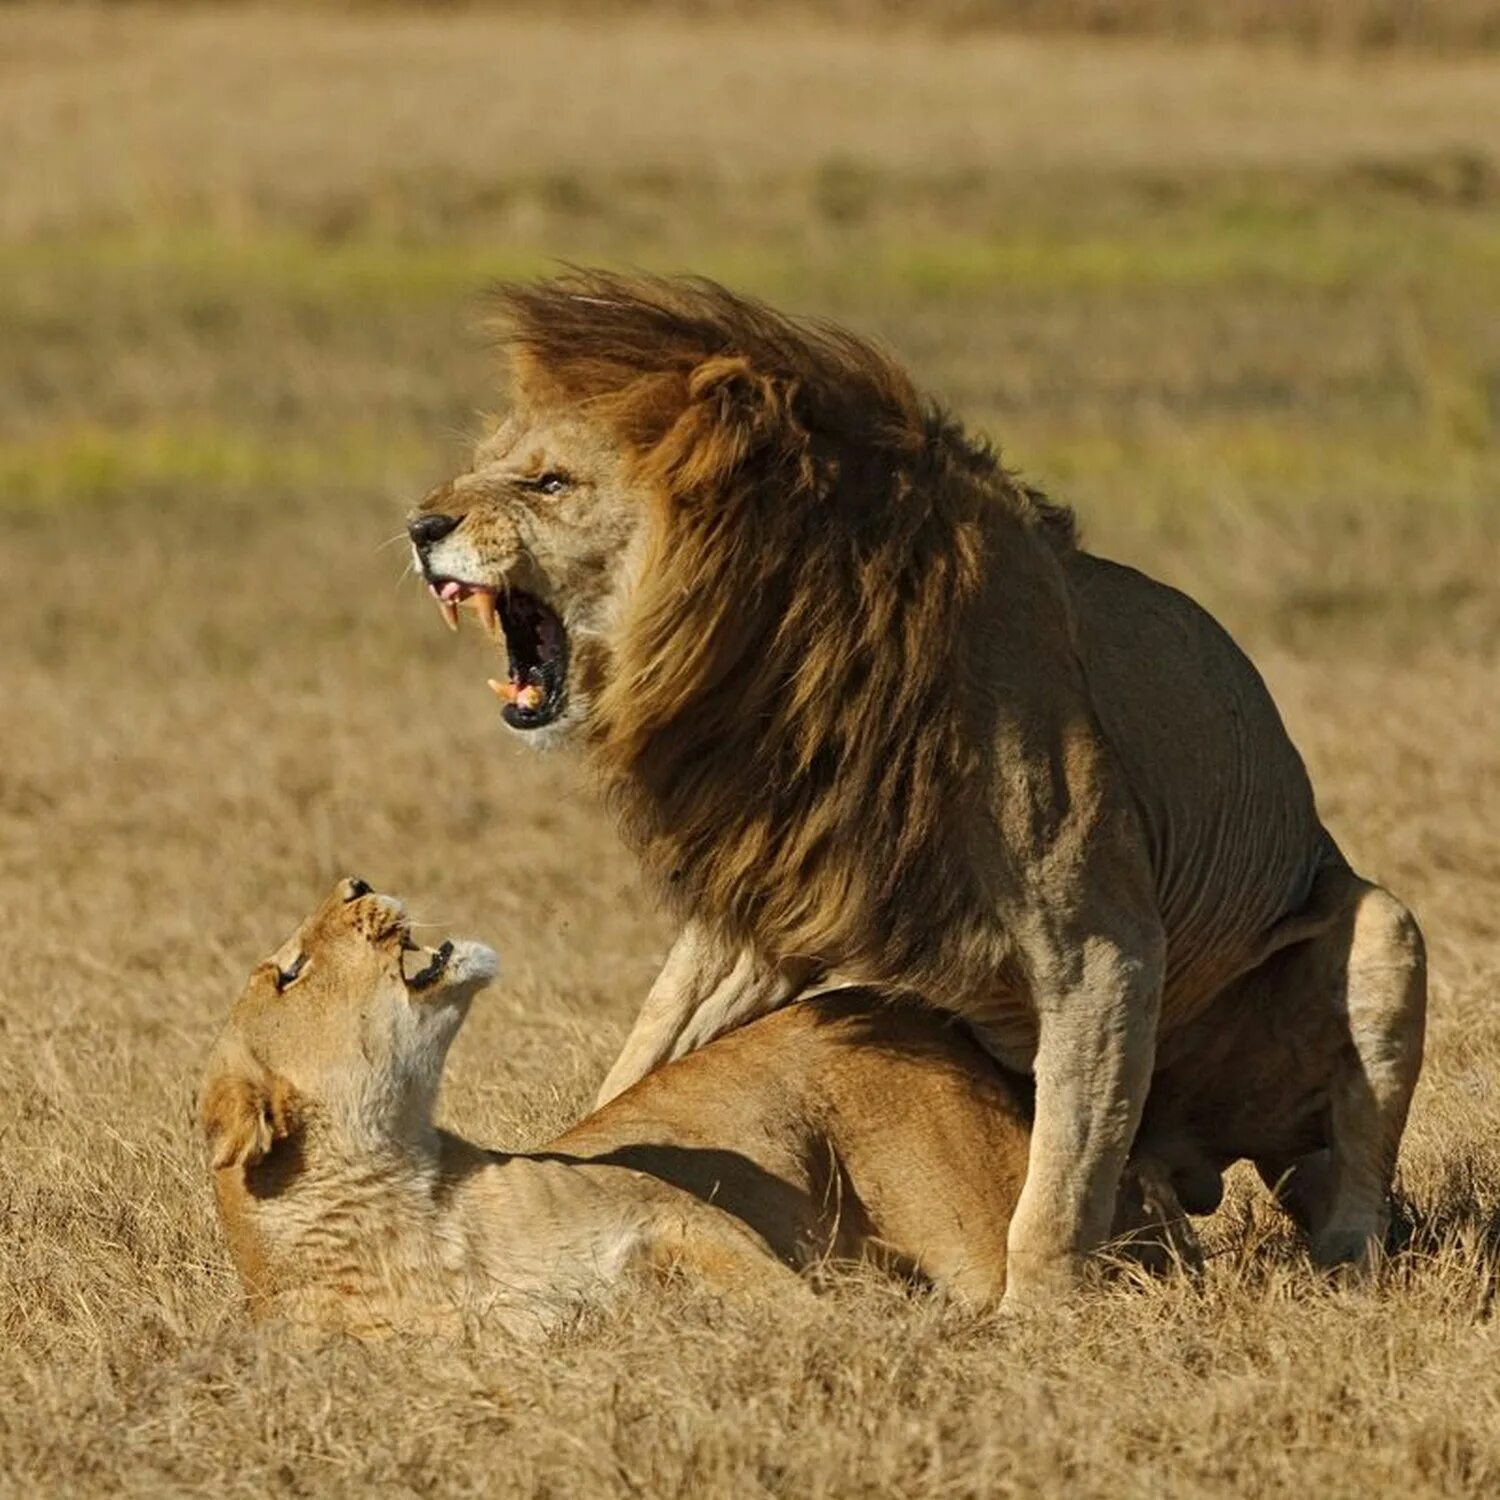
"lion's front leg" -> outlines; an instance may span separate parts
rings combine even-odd
[[[674,945],[620,1053],[600,1089],[595,1106],[603,1105],[666,1061],[689,1053],[716,1037],[782,1005],[799,993],[813,977],[815,965],[798,959],[774,963],[750,949],[736,949],[720,942],[701,924],[689,922]]]
[[[1163,970],[1160,935],[1127,946],[1098,936],[1082,940],[1059,972],[1048,965],[1034,966],[1038,1028],[1035,1062],[1036,1104],[1027,1175],[1008,1234],[1006,1304],[1013,1306],[1036,1302],[1072,1287],[1081,1275],[1083,1257],[1109,1239],[1122,1170],[1135,1135],[1152,1076]]]

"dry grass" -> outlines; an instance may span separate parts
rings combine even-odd
[[[1193,41],[1209,39],[1272,40],[1314,50],[1456,50],[1493,47],[1500,42],[1500,17],[1491,0],[1437,0],[1431,4],[1406,0],[1235,0],[1229,4],[1203,4],[1196,0],[568,0],[567,13],[595,18],[650,15],[702,19],[811,17],[867,28],[898,26],[967,33],[998,29],[1014,33],[1156,36]],[[515,12],[547,13],[546,0],[442,0],[448,11],[499,9]],[[359,11],[399,9],[410,0],[315,0],[325,9]],[[300,0],[279,0],[282,5],[297,6]]]
[[[1500,1247],[1500,450],[1500,247],[1495,168],[1500,65],[1470,60],[1303,61],[1285,53],[756,29],[457,17],[232,15],[0,9],[0,158],[24,166],[1,176],[0,597],[6,647],[0,769],[0,1098],[0,1492],[705,1494],[1480,1495],[1500,1487],[1500,1404],[1492,1299]],[[598,1312],[548,1347],[303,1348],[242,1327],[187,1116],[200,1059],[245,969],[346,868],[408,894],[421,913],[499,944],[509,976],[460,1044],[447,1109],[462,1129],[500,1144],[537,1141],[575,1115],[608,1060],[668,938],[580,775],[501,738],[476,637],[450,642],[383,541],[491,392],[485,352],[466,332],[481,279],[562,255],[706,268],[879,332],[1004,443],[1013,459],[1081,505],[1094,541],[1198,592],[1257,654],[1312,765],[1328,819],[1357,861],[1416,905],[1434,948],[1432,1046],[1403,1161],[1407,1246],[1375,1284],[1323,1284],[1247,1189],[1208,1228],[1217,1251],[1203,1286],[1108,1287],[1024,1326],[973,1318],[877,1284],[850,1284],[803,1323],[676,1293]]]
[[[742,18],[704,29],[670,17],[542,20],[460,12],[440,22],[396,10],[354,20],[320,13],[192,10],[165,27],[150,10],[108,7],[61,16],[53,9],[7,12],[0,62],[0,156],[27,164],[0,191],[0,230],[13,234],[100,224],[158,229],[189,213],[234,234],[276,219],[332,230],[420,226],[431,213],[475,223],[570,209],[585,217],[601,196],[618,217],[631,216],[619,187],[645,192],[636,210],[645,220],[654,197],[687,180],[721,195],[716,209],[753,224],[765,214],[765,185],[832,167],[943,181],[1070,170],[1171,172],[1433,157],[1500,150],[1496,58],[1307,58],[1280,48],[1198,47],[1186,68],[1176,50],[1147,40],[1116,43],[832,28],[781,16],[769,27]]]

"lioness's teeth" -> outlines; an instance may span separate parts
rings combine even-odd
[[[492,638],[499,639],[500,631],[495,596],[487,591],[479,591],[472,596],[476,613],[484,629]]]
[[[450,601],[439,599],[438,604],[439,609],[449,629],[456,632],[459,628],[458,611],[457,606]]]
[[[487,684],[494,694],[506,703],[513,701],[514,693],[513,684],[506,682],[492,678],[487,680]]]

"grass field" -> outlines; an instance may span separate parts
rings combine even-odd
[[[1500,57],[1398,49],[1372,55],[1260,45],[871,29],[806,20],[516,19],[499,12],[103,10],[0,6],[0,606],[5,647],[0,722],[0,1493],[1084,1496],[1473,1495],[1500,1493],[1500,1003]],[[1079,506],[1091,544],[1194,591],[1256,655],[1313,770],[1326,818],[1355,862],[1417,908],[1433,951],[1430,1055],[1402,1158],[1403,1248],[1373,1282],[1326,1284],[1244,1182],[1205,1230],[1214,1253],[1202,1284],[1109,1285],[1024,1324],[976,1317],[871,1281],[849,1283],[804,1320],[674,1292],[595,1313],[547,1347],[306,1347],[243,1326],[189,1116],[201,1061],[242,976],[341,872],[355,871],[501,951],[507,976],[460,1040],[446,1115],[497,1146],[536,1143],[579,1114],[669,941],[578,767],[518,748],[498,726],[477,635],[448,638],[393,545],[405,506],[450,469],[496,386],[480,323],[483,282],[567,259],[701,271],[879,335],[1036,481]]]

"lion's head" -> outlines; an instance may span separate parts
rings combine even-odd
[[[409,520],[417,563],[450,622],[467,602],[504,646],[507,671],[493,681],[508,726],[547,741],[570,730],[589,743],[631,839],[681,902],[744,934],[774,928],[777,951],[820,953],[831,911],[858,912],[868,931],[840,936],[840,953],[903,941],[882,926],[898,889],[942,888],[904,866],[937,857],[944,820],[964,815],[951,795],[954,778],[974,774],[990,649],[999,553],[1050,552],[1072,544],[1072,516],[1010,478],[991,453],[921,396],[900,366],[867,343],[834,327],[794,319],[707,282],[580,273],[500,291],[500,320],[511,359],[511,406],[465,473],[431,493]]]
[[[490,683],[501,699],[504,723],[542,743],[552,742],[586,721],[590,699],[606,672],[608,627],[623,593],[633,547],[644,520],[613,440],[592,425],[540,407],[520,404],[478,445],[471,469],[429,494],[410,522],[414,550],[429,588],[448,622],[456,627],[460,605],[467,605],[506,653],[506,669]]]
[[[322,1122],[368,1144],[408,1137],[428,1126],[445,1058],[475,993],[494,977],[498,964],[492,950],[476,942],[445,942],[435,950],[416,946],[402,903],[353,878],[344,880],[280,948],[256,968],[236,1002],[212,1056],[200,1098],[200,1116],[216,1168],[254,1166],[305,1125]]]
[[[631,678],[643,670],[620,660],[621,629],[663,580],[705,615],[697,651],[643,668],[649,675],[714,672],[726,631],[723,617],[744,618],[749,601],[725,596],[726,579],[681,548],[688,530],[711,531],[755,572],[795,563],[777,549],[795,540],[773,506],[815,526],[828,522],[809,502],[867,489],[891,449],[906,457],[924,441],[924,413],[900,369],[848,335],[800,324],[710,284],[581,274],[499,292],[502,325],[512,357],[512,404],[477,447],[471,469],[431,492],[409,520],[413,546],[423,577],[451,624],[466,603],[506,651],[506,673],[494,682],[506,724],[544,744],[589,724],[617,665]],[[761,511],[752,534],[735,539],[726,531],[748,501]]]

